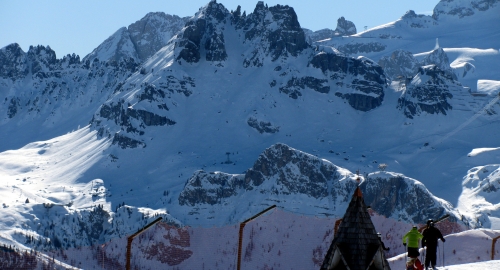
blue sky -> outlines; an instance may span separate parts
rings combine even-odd
[[[143,0],[139,1],[123,0],[61,0],[33,1],[18,0],[14,1],[0,0],[0,48],[16,41],[26,52],[30,45],[50,45],[55,52],[58,58],[70,53],[76,53],[82,58],[90,52],[108,37],[121,27],[127,26],[143,17],[149,12],[161,11],[171,15],[192,16],[201,7],[206,5],[210,0]],[[406,11],[411,9],[420,14],[430,14],[439,0],[422,0],[418,1],[410,0],[354,0],[350,1],[324,0],[305,1],[300,0],[263,1],[270,6],[278,4],[288,5],[294,7],[299,19],[301,26],[313,30],[328,28],[334,29],[338,18],[343,16],[348,20],[353,21],[359,31],[363,30],[364,26],[373,27],[396,20],[403,15]],[[217,0],[230,10],[234,10],[239,5],[248,13],[253,12],[257,0]]]

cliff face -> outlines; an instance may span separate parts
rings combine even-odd
[[[311,211],[339,217],[343,215],[353,191],[358,184],[355,180],[359,177],[362,181],[360,186],[364,196],[365,203],[380,215],[409,223],[424,223],[429,217],[437,218],[449,213],[453,216],[450,220],[457,221],[456,213],[451,204],[435,197],[419,182],[400,174],[381,172],[371,173],[365,177],[353,175],[346,170],[326,161],[281,144],[276,144],[267,149],[261,154],[252,167],[243,174],[210,173],[199,171],[190,177],[179,197],[179,204],[198,211],[191,211],[196,217],[211,216],[199,209],[205,209],[238,202],[243,207],[247,203],[240,201],[247,197],[259,198],[260,201],[276,203],[279,207],[293,211],[293,201],[300,200],[303,204],[302,209],[307,208]],[[251,206],[257,202],[249,202]]]
[[[84,57],[83,62],[88,60],[91,62],[95,59],[102,61],[114,61],[119,62],[120,60],[132,58],[135,62],[140,63],[144,62],[162,48],[168,44],[169,40],[177,34],[184,26],[188,19],[179,17],[174,15],[169,15],[162,12],[153,12],[148,14],[140,20],[132,24],[127,27],[123,27],[118,30],[90,53]]]
[[[345,19],[344,17],[340,17],[337,21],[337,26],[335,30],[336,35],[339,36],[346,36],[353,35],[357,33],[356,27],[354,23]]]
[[[446,115],[448,111],[452,109],[451,100],[455,94],[459,95],[463,95],[467,93],[467,89],[464,87],[448,72],[443,71],[435,65],[430,65],[419,68],[419,72],[406,87],[398,101],[398,108],[403,111],[408,118],[412,118],[423,113],[434,114],[441,114]]]
[[[207,71],[213,72],[215,77],[220,77],[218,70],[232,74],[245,75],[257,71],[267,75],[268,84],[265,88],[283,94],[282,101],[288,97],[295,100],[309,94],[309,89],[321,94],[333,95],[344,100],[355,110],[369,111],[381,106],[385,96],[386,78],[384,72],[377,64],[366,58],[353,58],[333,52],[319,51],[309,45],[292,7],[279,5],[268,8],[262,1],[257,4],[253,13],[247,15],[241,13],[239,8],[231,13],[221,4],[212,1],[186,22],[185,27],[177,33],[161,51],[143,64],[140,71],[117,87],[117,95],[104,103],[94,116],[91,122],[93,128],[97,129],[101,135],[113,137],[113,142],[124,148],[147,147],[146,137],[150,126],[165,127],[179,124],[179,111],[190,105],[191,96],[221,87],[218,81],[200,84]],[[243,121],[260,133],[274,134],[280,131],[280,124],[255,116],[248,116]],[[232,78],[230,83],[225,85],[242,85],[245,89],[254,85],[257,81],[243,77]],[[244,108],[250,108],[253,101],[247,98],[239,105]],[[177,99],[173,107],[169,99]]]
[[[75,125],[85,125],[92,116],[90,112],[95,110],[112,94],[116,87],[137,69],[138,63],[132,58],[124,58],[118,61],[107,62],[95,60],[80,61],[79,56],[73,54],[57,59],[54,51],[49,47],[39,46],[31,47],[27,53],[23,52],[17,44],[12,44],[0,50],[0,64],[3,68],[0,76],[1,84],[0,84],[2,103],[0,114],[6,116],[1,123],[5,125],[15,125],[15,123],[21,123],[29,125],[42,125],[48,127],[55,127],[62,121],[69,121],[59,116],[72,112],[82,111],[82,118],[88,118],[83,122],[75,121]]]
[[[419,61],[415,58],[411,52],[402,50],[395,50],[390,56],[386,56],[382,58],[377,63],[382,67],[384,71],[391,80],[398,80],[405,79],[409,77],[413,77],[417,72],[420,65]]]

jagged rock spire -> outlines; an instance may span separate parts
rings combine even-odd
[[[337,22],[337,26],[335,30],[336,35],[343,36],[347,36],[356,34],[357,32],[355,25],[352,21],[347,20],[343,17],[340,17]]]

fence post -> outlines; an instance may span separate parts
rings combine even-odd
[[[133,234],[127,238],[127,242],[126,259],[126,270],[130,270],[131,268],[131,261],[130,263],[131,257],[131,247],[133,239],[138,236],[144,232],[153,225],[158,222],[163,218],[161,217],[158,218]]]
[[[498,236],[492,239],[491,257],[491,260],[494,260],[495,248],[496,241],[500,238],[500,236]]]
[[[258,217],[268,211],[276,207],[276,205],[273,205],[264,210],[250,218],[246,220],[240,224],[239,235],[238,251],[237,256],[238,256],[237,261],[237,270],[241,270],[241,256],[242,248],[243,234],[243,230],[246,224],[247,223],[252,220]]]

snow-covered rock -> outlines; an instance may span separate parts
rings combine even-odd
[[[380,59],[378,63],[384,70],[384,71],[391,80],[402,79],[404,80],[409,77],[412,77],[416,74],[419,67],[420,66],[418,61],[411,52],[402,50],[395,50],[390,56],[386,56]]]
[[[0,106],[0,124],[5,132],[22,127],[32,130],[37,130],[37,133],[26,132],[18,136],[8,144],[0,143],[0,149],[6,149],[6,147],[19,147],[34,140],[53,137],[55,130],[61,134],[72,130],[62,128],[70,121],[73,128],[86,125],[91,118],[93,113],[113,92],[122,81],[136,71],[138,64],[131,58],[106,63],[97,60],[91,61],[80,61],[79,56],[73,54],[57,59],[54,51],[49,47],[41,46],[31,47],[27,53],[23,52],[17,44],[12,44],[0,50],[0,59],[5,68],[0,79],[0,95],[2,106]],[[63,117],[69,114],[78,115],[71,118]]]
[[[403,111],[404,115],[409,118],[412,118],[423,113],[434,114],[442,114],[446,115],[448,111],[453,108],[450,101],[453,97],[455,93],[460,94],[467,93],[467,88],[464,87],[457,81],[453,77],[450,73],[443,71],[435,65],[421,66],[417,74],[406,87],[398,101],[398,108]]]
[[[118,30],[90,53],[84,57],[83,61],[89,60],[91,62],[95,59],[102,61],[114,61],[119,62],[120,60],[132,58],[135,62],[139,63],[143,62],[154,54],[163,47],[167,45],[168,41],[183,28],[188,18],[183,18],[173,15],[166,14],[162,12],[153,12],[148,14],[140,20],[132,24],[127,27],[123,27]]]
[[[477,13],[481,13],[499,5],[500,1],[496,0],[478,0],[474,1],[462,0],[441,0],[436,6],[433,11],[433,18],[440,20],[451,19],[449,18],[457,17],[461,19],[465,17],[471,16]]]
[[[335,30],[334,30],[336,35],[339,36],[346,36],[353,35],[357,33],[356,27],[354,23],[345,19],[344,17],[340,17],[337,21],[337,26]]]
[[[243,200],[248,197],[255,198],[253,203],[249,202],[249,209],[255,208],[264,202],[272,202],[283,209],[310,213],[312,211],[317,215],[341,217],[344,213],[353,191],[357,187],[356,178],[363,178],[352,173],[327,161],[302,152],[283,144],[276,144],[265,150],[254,163],[253,167],[247,170],[245,174],[229,174],[221,172],[211,172],[197,171],[187,181],[183,190],[179,196],[179,204],[190,208],[189,212],[199,219],[210,215],[204,211],[210,212],[218,205],[231,205]],[[422,183],[399,174],[384,172],[369,173],[360,186],[363,192],[365,203],[381,216],[409,223],[421,224],[430,218],[436,219],[447,214],[452,214],[450,221],[456,222],[459,215],[450,203],[436,197],[425,188]],[[293,205],[296,200],[301,205]],[[248,206],[242,204],[241,210]],[[219,215],[223,215],[219,209]]]
[[[500,201],[498,197],[498,193],[500,189],[500,166],[497,164],[488,165],[475,167],[469,170],[463,180],[463,190],[461,195],[458,200],[458,208],[463,214],[467,218],[471,220],[470,226],[483,226],[489,228],[500,229],[500,219],[497,218],[500,211]],[[481,155],[495,155],[498,159],[498,149],[493,148],[491,149],[476,149],[479,151],[473,154],[474,156],[478,155],[480,150]],[[468,154],[472,157],[472,154]]]
[[[450,62],[445,51],[442,48],[438,47],[426,56],[425,57],[421,63],[422,66],[433,65],[437,66],[440,70],[448,74],[455,80],[457,80],[457,76],[456,75],[453,71],[450,65]]]
[[[171,15],[160,12],[152,12],[147,14],[144,18],[128,26],[128,30],[130,34],[130,38],[136,48],[137,54],[141,62],[143,62],[165,46],[166,46],[170,39],[176,35],[185,25],[189,17],[184,17],[182,18],[175,15]]]
[[[307,41],[311,44],[318,41],[329,39],[335,37],[336,37],[335,32],[334,30],[327,28],[316,31],[308,30],[310,29],[303,28]]]
[[[130,34],[126,27],[123,27],[118,30],[95,49],[89,54],[83,60],[93,61],[94,59],[106,61],[118,61],[122,59],[128,59],[130,58],[139,63],[139,58],[135,47],[130,37]]]

